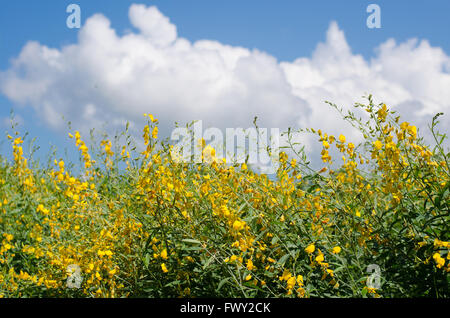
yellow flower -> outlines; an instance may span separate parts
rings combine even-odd
[[[341,134],[339,137],[339,141],[342,143],[345,143],[346,139],[346,137],[345,136]]]
[[[280,276],[280,280],[286,280],[286,281],[290,279],[292,276],[292,274],[288,271],[290,270],[284,270],[284,271],[281,277]]]
[[[148,114],[148,116],[152,122],[156,122],[157,120],[158,119],[154,118],[152,114]]]
[[[309,254],[312,254],[315,250],[315,246],[314,244],[310,244],[306,249],[305,247],[305,251]]]
[[[332,251],[334,254],[339,254],[341,251],[341,247],[337,246],[335,246]]]
[[[166,273],[168,272],[168,270],[164,262],[163,264],[162,262],[161,267],[163,272]]]
[[[297,278],[297,282],[299,286],[302,286],[304,282],[303,276],[302,275],[298,275]]]
[[[161,258],[166,259],[168,258],[167,251],[165,248],[161,253],[161,255],[160,253]]]
[[[324,257],[322,253],[318,255],[315,259],[318,263],[322,263],[324,261]]]
[[[378,117],[381,121],[382,122],[384,122],[386,118],[387,114],[387,108],[385,104],[383,104],[382,108],[381,108],[377,111]]]
[[[403,122],[400,126],[401,130],[405,131],[405,129],[406,131],[409,125],[409,123],[407,122]]]
[[[416,126],[410,126],[408,127],[408,131],[414,139],[415,137],[416,139],[417,134],[417,130]]]
[[[438,268],[442,268],[445,264],[445,259],[440,256],[440,253],[436,252],[433,256],[433,258],[437,264],[436,267]]]
[[[381,141],[378,140],[374,142],[374,145],[375,149],[379,150],[381,149],[383,145]]]
[[[353,143],[349,143],[348,146],[348,148],[351,152],[355,147]]]
[[[251,259],[250,258],[247,262],[247,268],[250,272],[251,271],[255,268],[254,267],[253,263]]]
[[[287,281],[287,287],[289,290],[293,289],[296,283],[296,278],[293,276],[291,276]]]
[[[245,224],[245,222],[237,220],[235,221],[234,221],[233,225],[233,229],[237,230],[238,231],[243,229]]]
[[[157,138],[158,134],[158,127],[154,127],[153,131],[152,132],[152,136],[155,140]]]

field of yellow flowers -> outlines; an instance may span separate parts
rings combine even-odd
[[[149,114],[143,131],[144,151],[135,150],[126,132],[123,143],[106,139],[89,147],[78,131],[68,134],[80,153],[80,164],[74,164],[52,157],[47,166],[38,165],[22,150],[25,137],[17,133],[7,136],[13,155],[3,154],[0,160],[0,297],[450,297],[450,184],[449,155],[443,147],[445,136],[436,131],[439,114],[432,121],[430,131],[436,142],[431,146],[425,145],[412,123],[404,122],[383,104],[374,104],[370,96],[368,105],[354,105],[367,113],[367,122],[357,118],[350,112],[343,117],[364,134],[364,141],[356,146],[344,136],[333,136],[319,130],[309,129],[303,132],[315,135],[322,146],[323,169],[316,171],[310,167],[304,154],[292,144],[291,152],[299,155],[291,158],[283,151],[279,157],[280,166],[274,179],[254,172],[245,164],[227,164],[221,161],[200,164],[177,163],[172,160],[169,143],[158,138],[158,121]],[[369,265],[379,267],[379,284],[369,284]]]

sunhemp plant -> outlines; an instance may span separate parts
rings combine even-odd
[[[146,113],[147,123],[143,130],[143,149],[138,150],[127,129],[113,138],[86,143],[79,132],[69,134],[79,152],[80,162],[72,163],[53,154],[46,166],[33,159],[32,150],[27,155],[22,147],[27,138],[17,132],[7,136],[12,146],[12,158],[0,158],[0,297],[430,297],[450,297],[450,186],[449,153],[444,147],[446,136],[437,132],[439,113],[429,125],[434,144],[427,145],[413,124],[403,121],[384,104],[375,104],[369,95],[367,105],[356,103],[355,108],[366,113],[366,119],[359,118],[352,112],[345,113],[333,104],[343,117],[362,133],[364,141],[356,144],[343,135],[333,136],[315,128],[300,131],[314,135],[321,144],[322,169],[313,169],[301,145],[291,142],[289,151],[280,153],[278,170],[275,177],[257,173],[249,165],[213,160],[203,163],[179,163],[171,157],[172,144],[158,137],[158,120]],[[205,156],[215,157],[215,151],[201,142]],[[376,281],[368,268],[374,265],[379,268]],[[286,132],[287,140],[292,141],[293,129]],[[73,278],[78,284],[69,284]]]

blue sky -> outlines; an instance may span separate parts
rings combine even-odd
[[[450,42],[448,38],[450,2],[445,0],[428,2],[424,1],[280,1],[257,0],[239,1],[234,0],[222,1],[132,1],[122,0],[118,1],[102,0],[61,1],[49,0],[35,1],[2,1],[0,12],[0,72],[11,70],[10,60],[18,56],[28,41],[37,41],[40,45],[60,50],[64,46],[78,43],[78,30],[67,28],[65,24],[68,15],[65,10],[68,4],[75,3],[81,6],[82,26],[94,13],[101,13],[109,19],[118,36],[140,32],[130,21],[128,11],[133,2],[155,7],[176,26],[178,38],[185,38],[192,43],[204,39],[213,40],[225,45],[255,49],[265,52],[278,62],[294,62],[298,57],[312,58],[319,42],[324,42],[332,21],[336,21],[339,29],[334,31],[337,37],[342,31],[353,56],[360,54],[367,64],[374,58],[379,58],[376,48],[390,38],[395,39],[397,46],[411,38],[426,39],[432,48],[439,48],[444,54],[443,61],[436,62],[436,68],[448,66],[447,58],[450,54]],[[43,101],[49,101],[55,93],[57,86],[49,88],[45,95],[35,99],[29,96],[24,97],[27,101],[19,105],[21,87],[17,88],[18,92],[7,93],[0,88],[0,119],[7,117],[12,107],[23,120],[23,128],[39,138],[44,146],[50,142],[62,147],[67,145],[65,135],[46,121],[40,112]],[[402,108],[406,101],[420,105],[422,112],[439,110],[440,105],[426,106],[428,101],[433,104],[432,100],[423,97],[426,92],[413,97],[416,84],[412,84],[397,74],[383,72],[372,77],[381,81],[383,76],[389,77],[384,87],[398,84],[399,88],[392,100]],[[366,8],[371,2],[381,6],[381,29],[369,29],[366,25]],[[83,97],[70,95],[74,102],[91,103],[98,109],[106,110],[108,106],[97,106],[107,102],[98,96]],[[306,72],[304,67],[298,75],[286,66],[280,66],[286,72],[289,83],[312,74]],[[408,48],[420,64],[432,49],[424,48],[421,57],[414,46]],[[294,95],[306,102],[306,106],[313,107],[310,96],[303,96],[300,88],[306,85],[302,82]],[[163,96],[152,102],[156,111],[166,109]],[[438,71],[441,84],[445,86],[449,70]],[[342,88],[334,88],[330,82],[330,97],[340,98],[339,92]],[[276,87],[274,95],[291,100],[292,96],[285,96]],[[298,119],[298,123],[315,123],[312,115],[309,121]],[[77,75],[82,80],[89,73],[80,71]],[[114,113],[126,117],[126,112],[117,111],[117,104]],[[355,89],[355,98],[363,94]],[[433,55],[430,59],[438,59],[439,54]],[[405,50],[399,48],[395,52],[399,54]],[[296,83],[289,85],[295,91]],[[419,76],[414,71],[410,77]],[[379,62],[385,67],[390,63]],[[43,66],[42,73],[46,76],[46,70]],[[251,80],[245,86],[252,87]],[[173,121],[181,120],[173,115]],[[29,84],[36,80],[29,78]],[[249,112],[256,109],[249,106]],[[448,103],[441,108],[447,109]],[[188,97],[192,101],[197,101],[192,97]],[[286,88],[279,88],[284,93]],[[326,91],[323,98],[328,98]],[[180,105],[183,110],[187,105]],[[430,96],[436,92],[430,91]]]
[[[246,0],[210,1],[206,0],[184,1],[169,0],[159,1],[135,1],[121,0],[117,1],[101,0],[65,1],[44,0],[38,1],[17,0],[13,1],[3,1],[0,13],[0,33],[1,37],[0,66],[4,70],[8,65],[9,59],[18,54],[25,43],[30,40],[36,40],[53,47],[59,47],[75,41],[77,31],[69,29],[65,26],[67,15],[65,9],[71,3],[79,4],[82,9],[82,19],[101,12],[111,19],[114,28],[121,31],[131,27],[127,15],[129,6],[133,3],[142,3],[156,6],[177,25],[181,36],[191,40],[208,39],[216,39],[227,44],[263,49],[281,60],[291,60],[297,57],[310,54],[318,41],[322,39],[330,21],[335,19],[344,31],[355,52],[369,56],[377,45],[391,37],[401,41],[414,37],[429,39],[432,45],[440,46],[448,53],[450,49],[450,41],[448,37],[450,2],[445,0],[425,1],[363,1],[359,0],[339,1],[326,0],[312,1],[285,0],[281,2],[270,0]],[[367,16],[366,9],[371,2],[380,5],[382,12],[382,28],[375,30],[368,29],[365,24]]]

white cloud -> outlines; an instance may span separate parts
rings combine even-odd
[[[42,120],[55,129],[63,129],[62,115],[77,128],[86,130],[107,121],[109,127],[118,127],[128,120],[139,124],[143,113],[151,113],[160,118],[167,134],[175,121],[183,123],[202,118],[204,124],[219,127],[250,127],[254,116],[259,116],[261,127],[280,127],[295,126],[320,128],[335,134],[343,132],[356,140],[359,136],[337,118],[337,114],[323,102],[329,100],[348,109],[366,93],[373,93],[377,101],[383,101],[404,113],[409,121],[418,122],[422,127],[429,122],[429,116],[439,111],[450,112],[450,58],[439,48],[430,46],[427,41],[412,40],[398,44],[393,40],[389,40],[378,47],[374,58],[367,60],[351,51],[343,32],[335,22],[331,23],[324,43],[319,43],[312,57],[303,57],[291,62],[279,62],[272,56],[260,51],[226,45],[210,39],[192,42],[178,36],[176,26],[155,7],[132,5],[129,11],[130,22],[139,31],[118,36],[107,18],[99,13],[88,19],[80,31],[77,44],[54,50],[36,42],[28,42],[7,71],[0,73],[0,91],[15,103],[33,107]],[[450,114],[444,117],[442,127],[448,128]]]
[[[450,109],[450,77],[448,70],[450,59],[440,48],[432,48],[427,41],[419,41],[415,39],[398,45],[391,39],[384,43],[376,50],[377,54],[374,58],[368,61],[361,56],[352,53],[342,32],[334,21],[328,30],[326,42],[318,45],[311,58],[300,58],[292,63],[280,63],[293,89],[293,94],[306,100],[312,111],[309,117],[301,118],[301,124],[327,128],[336,134],[342,129],[340,122],[336,121],[335,112],[323,106],[322,100],[328,100],[348,109],[357,101],[363,101],[358,97],[371,92],[379,102],[383,101],[397,110],[405,119],[418,124],[424,131],[434,113],[443,111],[448,113]],[[443,118],[442,128],[448,128],[450,119],[449,114]],[[353,134],[353,138],[358,139],[357,135]]]
[[[170,23],[169,19],[162,14],[156,7],[150,7],[148,8],[144,5],[134,5],[130,10],[129,15],[131,23],[143,33],[152,43],[157,45],[166,46],[174,42],[177,38],[177,33],[176,26]]]

